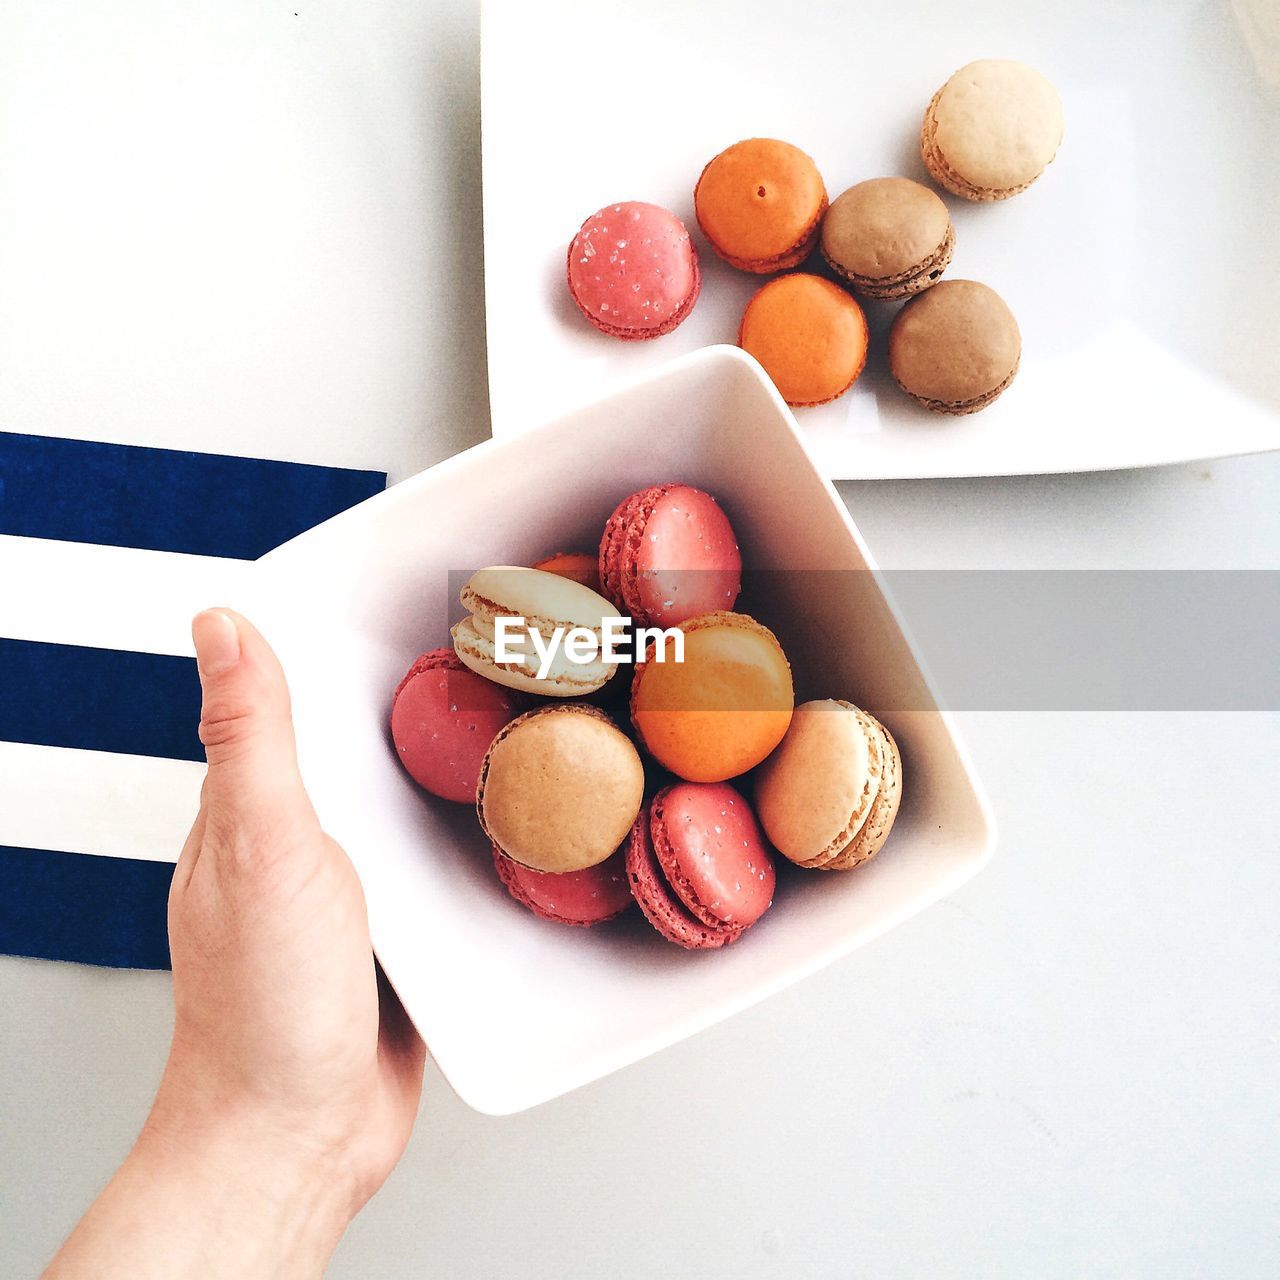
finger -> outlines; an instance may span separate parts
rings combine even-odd
[[[230,816],[247,828],[293,821],[311,812],[298,772],[288,690],[280,664],[262,636],[245,619],[227,609],[214,609],[198,614],[191,625],[202,691],[201,736],[209,766],[203,794],[211,815],[225,822]]]

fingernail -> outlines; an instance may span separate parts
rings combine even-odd
[[[192,635],[196,650],[198,669],[203,676],[216,676],[228,670],[239,661],[241,650],[237,626],[233,618],[226,612],[219,610],[207,610],[197,615],[192,622]]]

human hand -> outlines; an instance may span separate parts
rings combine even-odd
[[[287,688],[279,664],[260,634],[241,617],[219,609],[198,615],[193,626],[203,693],[201,733],[209,763],[200,810],[175,870],[168,908],[176,1019],[170,1055],[151,1113],[131,1157],[54,1262],[48,1275],[318,1275],[349,1220],[386,1178],[407,1144],[420,1096],[425,1050],[373,960],[363,892],[345,852],[322,831],[298,774]],[[137,1227],[169,1216],[179,1230],[157,1250]],[[111,1235],[111,1225],[133,1213],[134,1231]]]

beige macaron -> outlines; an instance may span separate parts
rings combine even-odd
[[[607,715],[590,705],[556,704],[540,707],[510,722],[496,735],[483,762],[477,786],[477,811],[482,828],[499,851],[518,863],[542,872],[567,873],[603,862],[622,844],[637,816],[643,799],[644,769],[635,746]]]
[[[1064,131],[1062,102],[1055,88],[1040,72],[1020,62],[1005,60],[980,60],[962,67],[936,92],[924,115],[920,143],[923,162],[934,180],[954,194],[973,201],[1003,200],[1028,188],[1054,158]]]
[[[757,772],[755,794],[757,815],[770,841],[790,861],[808,869],[849,870],[872,858],[885,843],[901,802],[902,760],[892,736],[877,720],[851,703],[829,698],[805,703],[796,709],[785,738]]]
[[[936,283],[951,260],[954,248],[954,233],[947,207],[934,191],[905,177],[886,177],[859,182],[832,202],[822,222],[821,253],[831,269],[857,292],[876,299],[898,299],[916,294]]]
[[[453,626],[451,633],[456,654],[471,671],[507,687],[547,697],[579,697],[600,690],[615,672],[618,664],[606,662],[601,657],[605,619],[618,617],[618,611],[607,599],[583,584],[552,572],[513,566],[496,566],[476,571],[459,594],[470,615]],[[542,661],[531,639],[536,630],[547,650],[557,629],[583,628],[594,634],[598,644],[595,660],[575,662],[563,641],[556,648],[545,676],[538,676]],[[496,623],[498,617],[519,619],[523,635],[509,632],[508,651],[520,650],[515,661],[498,662]]]
[[[974,280],[946,280],[907,302],[894,319],[888,338],[890,370],[898,386],[927,410],[953,415],[964,415],[986,408],[1011,384],[1020,362],[1021,342],[1019,327],[1010,309],[994,290]]]

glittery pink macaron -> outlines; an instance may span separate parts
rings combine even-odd
[[[429,651],[416,659],[395,691],[391,716],[392,737],[402,765],[422,788],[451,802],[474,804],[481,765],[495,735],[528,706],[521,696],[466,669],[450,646]]]
[[[636,821],[627,852],[627,871],[633,893],[646,917],[665,938],[687,949],[714,949],[737,940],[771,905],[777,879],[770,848],[746,799],[729,784],[676,783],[660,790]]]
[[[628,613],[637,626],[673,626],[692,618],[719,611],[732,611],[741,588],[742,558],[734,531],[722,508],[711,495],[682,483],[667,483],[637,491],[618,504],[606,524],[599,550],[599,572],[604,596]]]
[[[672,213],[656,205],[632,201],[606,206],[586,220],[571,243],[567,254],[567,281],[572,298],[589,322],[601,332],[629,341],[653,338],[673,331],[691,311],[700,291],[700,275],[696,252],[685,225]]]

